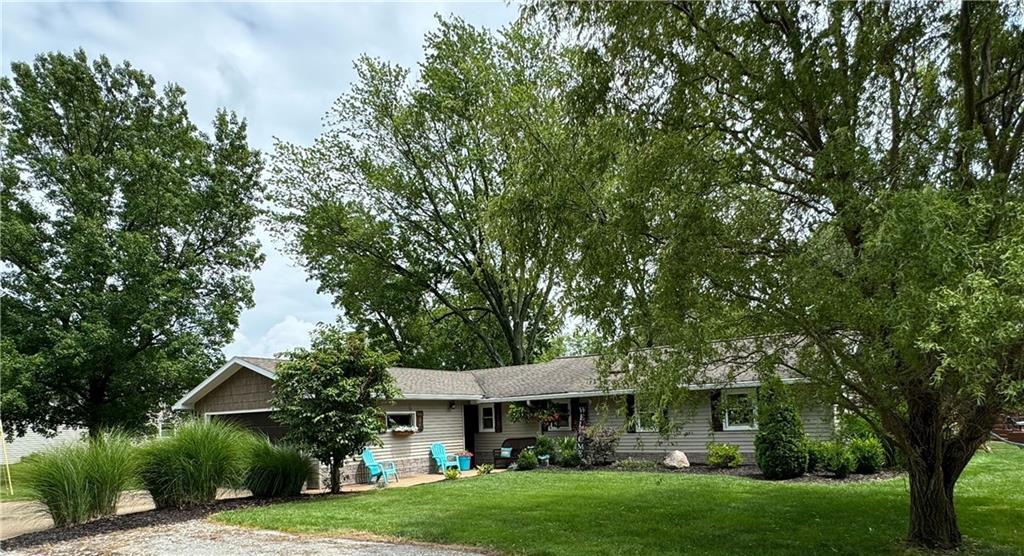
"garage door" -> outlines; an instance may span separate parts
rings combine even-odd
[[[243,427],[266,435],[273,441],[279,441],[285,434],[287,428],[273,421],[271,417],[271,412],[259,412],[256,413],[222,414],[214,415],[210,415],[210,419],[215,419],[223,421],[235,423]]]

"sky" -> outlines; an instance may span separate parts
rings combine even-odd
[[[2,35],[0,54],[4,75],[9,75],[12,61],[30,61],[37,53],[83,48],[91,58],[106,54],[115,64],[125,59],[153,76],[159,84],[174,82],[185,88],[191,119],[207,131],[218,106],[227,108],[248,119],[250,145],[270,154],[274,139],[308,145],[321,130],[321,118],[334,101],[348,90],[354,78],[353,63],[363,53],[413,68],[423,57],[423,34],[437,27],[436,15],[457,15],[472,24],[495,29],[515,19],[518,9],[503,2],[225,3],[146,2],[118,3],[78,2],[14,2],[0,0]],[[280,245],[262,229],[258,233],[267,262],[253,276],[255,306],[243,312],[233,341],[224,348],[225,355],[267,356],[308,343],[308,332],[319,322],[335,322],[337,315],[329,297],[317,293],[317,283],[308,280],[304,270],[281,252]]]

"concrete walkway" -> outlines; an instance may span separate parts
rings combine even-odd
[[[0,503],[0,540],[10,538],[27,533],[45,530],[53,527],[53,522],[45,512],[45,508],[41,503],[33,501],[9,501]],[[147,491],[131,491],[122,494],[117,507],[118,515],[154,510],[155,506]],[[438,474],[426,474],[402,477],[400,481],[389,483],[386,488],[402,488],[443,481],[445,476]],[[251,494],[246,490],[234,490],[222,489],[218,494],[218,499],[228,499],[246,497]],[[363,492],[378,489],[377,485],[365,484],[343,485],[342,492]],[[477,476],[477,471],[463,472],[462,478]],[[305,494],[321,494],[329,491],[325,490],[307,490]],[[495,474],[505,470],[494,470]]]

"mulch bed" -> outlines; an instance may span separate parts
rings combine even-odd
[[[285,498],[266,499],[241,498],[221,500],[205,506],[187,509],[160,509],[103,517],[83,524],[28,533],[0,541],[0,551],[12,550],[94,536],[109,533],[146,527],[173,524],[203,518],[214,513],[236,509],[254,507],[278,503],[319,499],[325,496],[333,496],[328,493]]]
[[[734,468],[716,468],[701,464],[692,464],[689,468],[675,469],[667,468],[660,465],[642,469],[623,469],[612,466],[605,466],[586,468],[562,468],[554,466],[538,470],[578,471],[583,472],[596,470],[629,473],[641,472],[685,474],[720,475],[742,477],[757,480],[766,480],[757,465],[744,465]],[[800,477],[775,482],[849,483],[867,482],[892,479],[901,476],[903,472],[891,470],[884,470],[876,474],[870,475],[852,474],[842,479],[838,479],[829,473],[821,472],[808,473]]]

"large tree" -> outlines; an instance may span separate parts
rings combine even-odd
[[[12,63],[11,78],[0,81],[3,133],[2,194],[3,324],[3,419],[8,431],[22,435],[28,428],[45,433],[64,426],[88,428],[90,435],[105,427],[140,428],[154,411],[171,402],[221,359],[219,349],[230,340],[241,308],[252,304],[250,274],[262,261],[258,243],[250,239],[262,194],[260,154],[247,146],[245,122],[224,111],[218,111],[209,137],[189,120],[182,88],[170,84],[158,92],[152,77],[126,63],[114,66],[105,56],[90,62],[82,50],[70,55],[55,53],[39,55],[33,63]]]
[[[620,206],[648,206],[615,226],[650,264],[654,284],[649,305],[664,337],[681,348],[665,364],[633,366],[635,377],[668,388],[688,382],[712,357],[786,365],[832,394],[846,410],[863,415],[907,457],[910,477],[910,543],[931,547],[952,547],[961,544],[953,503],[956,481],[1000,413],[1024,400],[1024,108],[1024,17],[1019,3],[702,3],[673,1],[641,4],[609,3],[545,4],[537,5],[589,50],[596,79],[588,84],[600,118],[611,118],[624,130],[621,151],[643,159],[622,162],[586,189],[597,214]],[[627,287],[611,272],[590,293],[612,307]],[[771,334],[738,342],[712,343],[714,339],[737,334]],[[584,253],[569,266],[587,262]],[[607,225],[593,216],[593,227]]]
[[[358,82],[330,109],[324,133],[309,147],[279,143],[273,163],[274,196],[282,209],[279,220],[292,249],[323,290],[332,294],[345,317],[369,334],[373,343],[399,351],[402,363],[459,367],[529,363],[542,350],[550,334],[561,325],[557,308],[558,262],[563,256],[562,220],[536,207],[557,204],[558,198],[518,194],[523,184],[546,185],[556,193],[555,184],[574,177],[577,158],[568,155],[579,140],[561,124],[562,100],[558,93],[570,78],[567,64],[541,35],[513,26],[496,35],[457,20],[441,20],[439,30],[426,36],[426,57],[414,81],[407,69],[366,57],[357,62]],[[463,361],[424,356],[425,345],[441,346],[431,353],[468,355]]]

